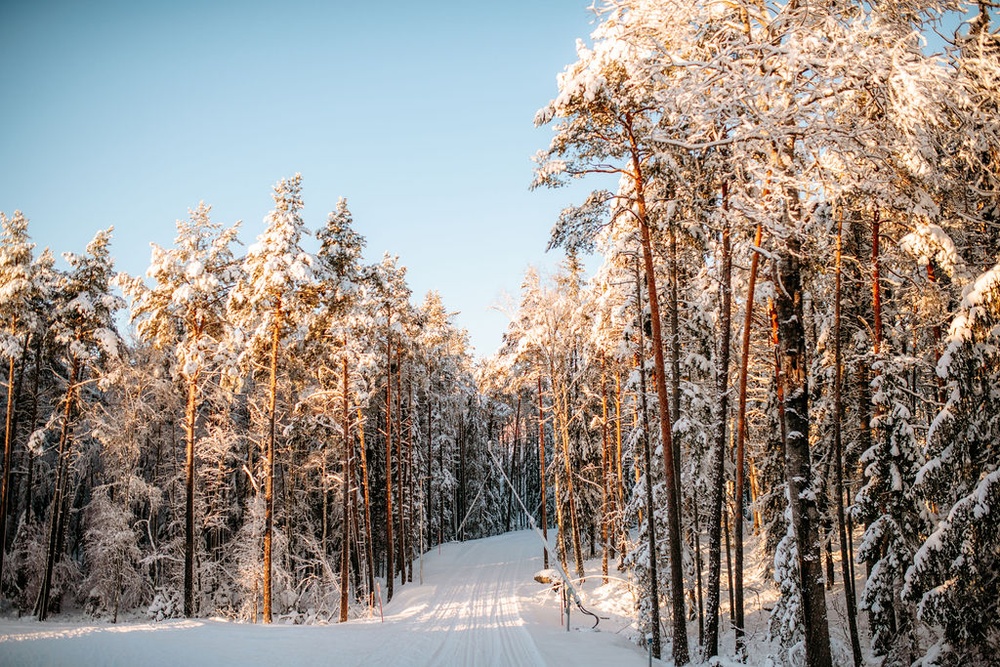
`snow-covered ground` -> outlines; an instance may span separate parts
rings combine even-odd
[[[593,619],[572,609],[570,632],[562,625],[558,595],[532,578],[542,568],[541,543],[533,532],[524,531],[486,539],[445,545],[424,557],[424,585],[414,582],[401,587],[384,610],[384,623],[378,617],[353,620],[345,624],[302,626],[238,624],[219,619],[178,620],[156,623],[131,622],[115,625],[84,620],[73,622],[0,619],[0,666],[117,665],[288,665],[438,665],[572,665],[576,667],[647,664],[647,655],[628,638],[636,633],[624,615],[633,605],[627,584],[618,581],[601,587],[599,572],[588,567],[588,581],[582,586],[584,602],[606,618],[592,631]],[[415,580],[420,567],[414,564]]]

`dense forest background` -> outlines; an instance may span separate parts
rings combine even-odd
[[[629,573],[641,592],[635,620],[660,658],[663,629],[676,664],[746,651],[745,563],[763,561],[781,597],[769,613],[767,644],[782,663],[990,664],[1000,647],[1000,264],[1000,38],[982,1],[939,58],[925,55],[921,37],[952,4],[674,3],[630,0],[602,3],[593,42],[559,78],[559,94],[535,119],[554,128],[553,144],[537,156],[536,188],[594,174],[616,174],[619,184],[563,211],[551,239],[567,256],[554,276],[528,271],[501,350],[477,362],[437,293],[415,305],[396,257],[368,265],[345,200],[316,231],[306,228],[300,176],[280,181],[258,241],[241,251],[235,226],[214,223],[204,203],[178,224],[174,247],[154,249],[145,280],[115,273],[108,229],[58,269],[49,250],[36,253],[23,214],[1,215],[0,298],[5,419],[0,528],[0,592],[7,611],[45,617],[71,607],[116,620],[121,613],[313,622],[357,618],[413,580],[414,559],[433,545],[535,525],[554,531],[552,565],[580,577],[586,557]],[[604,262],[588,281],[578,258],[596,249]],[[835,581],[845,614],[827,614]]]

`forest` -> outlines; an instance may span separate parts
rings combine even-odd
[[[365,263],[365,242],[344,199],[317,230],[305,225],[301,175],[278,181],[263,231],[242,251],[239,225],[218,224],[203,203],[178,223],[173,247],[154,246],[145,278],[115,272],[110,228],[58,268],[50,250],[35,251],[25,214],[0,215],[0,341],[5,419],[0,516],[0,613],[48,618],[70,609],[113,621],[136,612],[154,619],[218,616],[246,622],[342,622],[366,616],[414,578],[414,560],[435,545],[537,526],[552,545],[544,564],[582,578],[586,559],[600,558],[603,577],[628,576],[640,591],[634,621],[654,656],[680,665],[767,652],[775,664],[990,665],[1000,647],[1000,389],[1000,38],[987,0],[972,6],[899,0],[890,3],[607,0],[596,7],[596,29],[558,79],[558,93],[534,120],[552,130],[551,144],[535,156],[535,189],[582,179],[605,184],[554,220],[550,248],[566,255],[553,276],[527,270],[500,350],[479,358],[436,291],[415,303],[398,257]],[[758,629],[761,607],[748,596],[749,562],[762,563],[777,600]],[[923,37],[952,11],[970,11],[939,55],[927,55]],[[602,262],[587,277],[582,257],[594,252]]]

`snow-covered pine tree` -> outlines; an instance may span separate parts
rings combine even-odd
[[[226,299],[236,276],[236,267],[232,249],[240,223],[226,229],[210,220],[211,207],[202,202],[191,214],[188,221],[176,221],[177,233],[173,248],[165,249],[152,243],[152,259],[146,275],[154,282],[149,288],[138,279],[128,282],[127,291],[133,298],[131,314],[139,339],[169,352],[172,357],[172,375],[184,385],[185,399],[184,431],[186,444],[184,572],[183,595],[185,617],[196,614],[194,590],[195,574],[195,498],[198,419],[205,396],[217,389],[233,364],[233,353],[229,347],[229,327],[226,317]]]
[[[109,247],[112,229],[98,231],[87,247],[85,256],[66,252],[64,257],[69,265],[68,272],[61,274],[55,289],[55,311],[53,329],[61,371],[67,373],[60,412],[55,484],[50,506],[46,563],[35,611],[39,620],[46,620],[54,595],[57,606],[59,597],[64,593],[63,582],[54,580],[55,569],[63,554],[65,525],[68,512],[66,495],[70,477],[75,474],[72,452],[74,441],[78,435],[75,431],[76,425],[89,409],[84,387],[101,373],[101,361],[118,356],[120,341],[114,322],[114,313],[125,305],[121,298],[112,293],[112,284],[115,276]]]
[[[418,362],[422,366],[425,379],[422,399],[417,398],[423,406],[426,423],[420,430],[424,432],[422,461],[424,468],[422,474],[425,478],[424,502],[426,539],[425,544],[428,548],[446,537],[445,527],[462,519],[453,517],[456,508],[447,499],[454,496],[458,482],[452,474],[457,434],[456,421],[463,408],[463,397],[467,358],[463,336],[453,325],[454,313],[449,313],[437,292],[429,292],[418,309],[421,326],[416,343]]]
[[[660,431],[667,474],[667,539],[669,550],[673,636],[672,654],[676,663],[685,664],[689,661],[681,554],[681,527],[675,446],[671,436],[670,397],[667,390],[660,299],[653,253],[653,234],[646,191],[650,184],[653,144],[659,112],[651,90],[656,79],[644,77],[645,60],[653,53],[625,39],[629,27],[642,31],[643,26],[629,26],[623,21],[632,7],[625,3],[613,9],[595,32],[594,49],[578,44],[578,60],[559,76],[559,95],[536,115],[536,126],[557,121],[557,133],[547,150],[538,154],[535,186],[556,186],[567,176],[580,176],[590,173],[616,173],[623,177],[621,208],[635,213],[627,221],[637,226],[651,311],[651,344],[655,363],[653,382],[656,389]],[[612,196],[606,191],[595,191],[582,206],[566,210],[553,231],[552,245],[586,246],[606,219],[605,208]]]
[[[384,453],[384,481],[385,501],[384,544],[386,588],[387,601],[393,597],[396,572],[400,565],[397,553],[401,536],[399,530],[394,528],[396,521],[393,505],[393,446],[394,426],[393,393],[394,375],[400,370],[400,349],[404,342],[398,338],[402,328],[402,321],[406,316],[411,292],[405,281],[406,268],[398,265],[398,258],[386,253],[380,263],[374,267],[372,276],[373,284],[370,315],[377,323],[378,344],[385,352]],[[397,460],[395,473],[403,462]],[[398,499],[396,500],[396,512],[400,511]],[[395,437],[401,437],[397,430]]]
[[[320,308],[314,316],[312,343],[320,345],[319,354],[329,358],[329,362],[319,363],[318,380],[326,395],[332,395],[334,401],[323,401],[332,416],[327,418],[339,424],[341,444],[341,478],[340,603],[339,621],[345,622],[348,617],[350,583],[349,578],[351,539],[352,503],[356,497],[354,451],[354,425],[357,400],[351,370],[356,373],[359,357],[363,350],[358,340],[357,311],[366,272],[360,261],[365,239],[353,229],[353,219],[345,198],[340,198],[336,210],[329,214],[326,225],[315,234],[320,243],[315,266]],[[320,483],[322,495],[322,543],[325,549],[327,535],[328,499],[326,467],[326,451],[321,452],[323,474]],[[370,545],[370,525],[365,528],[365,544]]]
[[[22,321],[22,325],[29,325],[25,333],[28,337],[27,355],[22,356],[15,384],[15,396],[24,409],[14,411],[10,431],[13,444],[18,433],[23,433],[23,447],[20,462],[11,464],[11,472],[16,468],[25,472],[20,484],[12,483],[8,493],[8,514],[7,533],[14,564],[6,568],[6,580],[1,579],[3,588],[16,603],[20,614],[26,611],[36,600],[45,564],[44,537],[37,520],[42,510],[36,500],[46,496],[46,469],[43,453],[54,429],[47,400],[51,393],[58,393],[55,376],[51,371],[50,358],[53,353],[49,331],[53,322],[52,293],[57,280],[52,253],[46,248],[31,265],[31,287],[27,294],[30,318]],[[20,429],[22,417],[26,428]]]
[[[13,449],[15,445],[17,424],[15,419],[18,385],[16,372],[19,364],[23,370],[34,319],[32,296],[37,291],[32,263],[34,246],[28,234],[28,221],[19,210],[10,218],[0,211],[0,357],[6,361],[6,399],[2,477],[0,481],[0,582],[3,582],[4,557],[8,543],[8,517],[11,507]]]
[[[231,323],[238,328],[244,347],[240,360],[247,375],[266,375],[266,403],[256,411],[262,441],[264,494],[262,512],[263,563],[261,568],[263,605],[262,610],[264,623],[273,622],[272,595],[275,457],[278,432],[278,375],[286,370],[287,359],[282,353],[289,341],[299,337],[299,327],[313,307],[315,292],[312,285],[313,257],[300,247],[303,237],[309,234],[302,219],[301,174],[279,181],[274,188],[275,209],[264,218],[265,230],[248,249],[240,274],[229,296],[227,306]]]

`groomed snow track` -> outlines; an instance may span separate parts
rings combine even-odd
[[[442,545],[424,556],[424,586],[414,582],[396,588],[396,597],[386,606],[384,623],[377,618],[323,626],[254,625],[202,619],[112,625],[89,622],[63,623],[56,617],[42,624],[32,620],[0,620],[0,665],[166,665],[236,665],[259,664],[295,667],[300,665],[429,666],[472,665],[478,666],[585,665],[646,665],[646,656],[613,631],[591,632],[592,619],[578,614],[571,623],[572,633],[561,627],[556,595],[542,592],[545,587],[533,581],[533,574],[541,568],[540,544],[533,532],[525,531],[480,540]],[[414,564],[414,578],[420,565]]]

